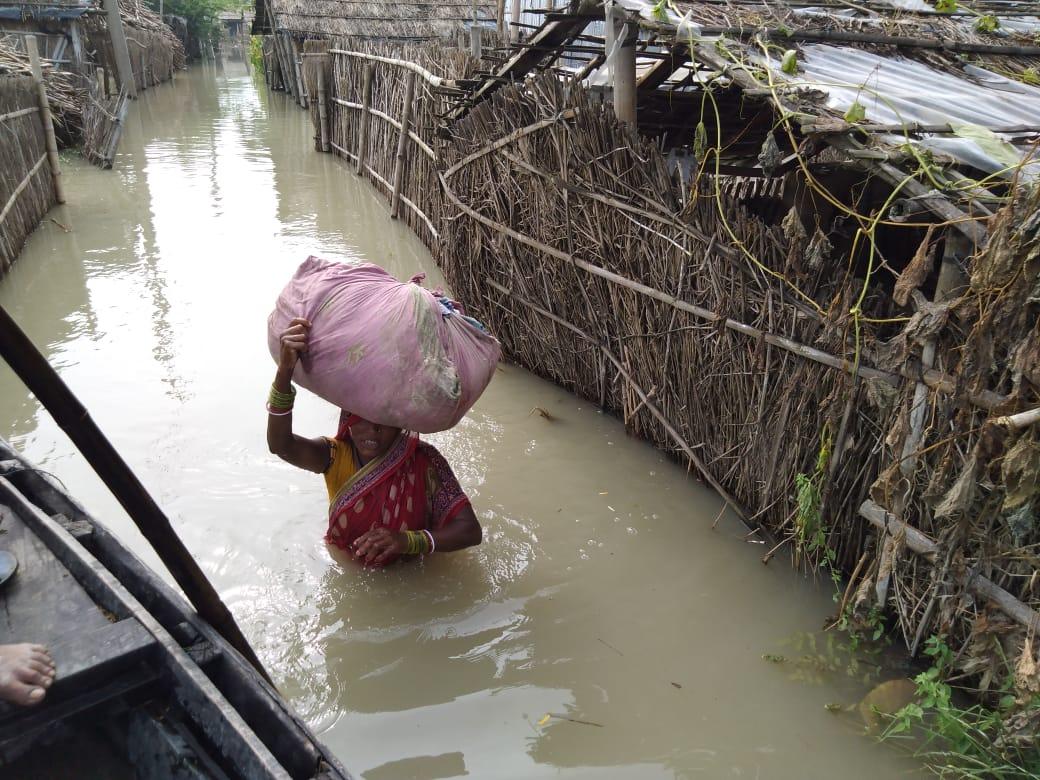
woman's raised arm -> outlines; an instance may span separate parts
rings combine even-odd
[[[267,439],[270,451],[292,465],[317,473],[322,473],[328,468],[330,453],[328,442],[323,438],[308,439],[295,434],[292,429],[292,410],[296,390],[292,387],[291,380],[295,366],[300,356],[307,348],[307,340],[310,324],[306,319],[296,318],[282,334],[280,339],[281,347],[278,366],[267,408],[268,412]]]

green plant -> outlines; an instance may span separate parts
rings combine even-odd
[[[253,68],[261,72],[264,66],[263,57],[263,42],[261,36],[250,36],[250,40],[248,56]]]
[[[999,20],[994,15],[984,14],[977,19],[974,25],[974,29],[979,32],[990,33],[994,32],[1000,27]]]
[[[921,737],[915,753],[930,770],[941,776],[1009,778],[1035,778],[1040,776],[1040,747],[1028,744],[1024,745],[1012,738],[1007,729],[1008,716],[1015,714],[1028,717],[1040,713],[1040,696],[1021,702],[1009,693],[1012,687],[1010,675],[1000,690],[1004,692],[996,710],[980,702],[964,707],[958,703],[954,688],[946,681],[953,669],[954,654],[941,636],[931,636],[926,643],[924,652],[931,660],[931,666],[914,678],[918,699],[897,711],[880,737],[884,739],[915,733]]]
[[[221,34],[219,15],[222,11],[238,10],[250,4],[245,5],[239,0],[164,0],[163,14],[183,17],[186,21],[188,36],[202,45],[207,46],[216,42]],[[148,0],[150,8],[158,11],[158,0]]]

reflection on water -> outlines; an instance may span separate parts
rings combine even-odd
[[[442,281],[427,253],[372,192],[332,156],[316,154],[306,115],[228,62],[224,71],[199,68],[145,94],[132,106],[115,171],[105,172],[68,160],[69,205],[53,211],[0,288],[0,300],[39,344],[160,502],[237,617],[285,694],[353,771],[368,778],[515,777],[882,777],[911,769],[826,712],[825,703],[858,699],[855,684],[832,678],[808,687],[761,658],[796,631],[816,631],[833,606],[828,597],[779,564],[766,568],[731,517],[710,530],[721,503],[658,453],[627,438],[619,423],[515,367],[503,366],[485,397],[456,430],[430,437],[454,465],[487,530],[480,548],[370,573],[331,558],[321,541],[326,499],[322,480],[281,463],[265,451],[263,403],[274,369],[266,348],[265,321],[277,292],[306,254],[372,260],[403,278],[426,269],[432,285]],[[0,432],[71,488],[153,566],[158,560],[47,415],[6,368],[0,370]],[[334,430],[338,412],[312,396],[300,396],[297,429],[312,436]]]

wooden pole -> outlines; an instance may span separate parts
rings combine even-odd
[[[358,138],[356,173],[360,174],[363,172],[367,148],[367,136],[371,117],[370,110],[372,86],[375,65],[371,62],[366,62],[363,77],[363,86],[362,105]]]
[[[465,51],[467,47],[467,32],[464,28],[458,30],[458,48],[463,51]]]
[[[621,24],[619,19],[615,18],[615,33],[616,39],[614,65],[612,69],[613,83],[613,104],[616,117],[621,121],[634,125],[636,121],[636,44],[638,33],[637,25],[630,23]]]
[[[937,544],[922,532],[904,522],[871,500],[867,500],[859,507],[859,515],[890,536],[904,535],[907,547],[915,553],[933,562],[939,549]],[[1040,630],[1040,614],[1005,590],[983,576],[968,574],[967,588],[982,598],[992,601],[1006,614],[1033,632]]]
[[[173,529],[169,520],[91,418],[86,410],[4,308],[0,305],[0,354],[70,438],[108,487],[155,550],[177,583],[202,617],[209,623],[270,683],[270,678],[226,607]]]
[[[47,153],[56,200],[60,205],[67,201],[64,192],[53,121],[46,89],[38,48],[37,39],[33,34],[25,37],[26,45],[29,56],[32,75],[37,91],[39,106],[39,112],[44,130]]]
[[[308,108],[308,98],[302,73],[301,62],[297,45],[295,39],[290,36],[288,40],[289,44],[289,49],[297,81],[299,96],[299,103],[304,109]]]
[[[606,0],[604,3],[604,50],[606,58],[605,67],[606,84],[613,86],[613,78],[614,64],[616,59],[617,31],[615,25],[615,14],[612,0]]]
[[[138,97],[126,39],[121,19],[118,0],[104,0],[110,37],[115,57],[120,86],[125,87],[128,95],[132,98]]]
[[[318,106],[320,139],[321,151],[326,153],[330,151],[329,140],[329,130],[327,108],[327,102],[325,79],[325,70],[327,58],[323,58],[317,62],[317,96]]]
[[[497,29],[500,41],[503,42],[507,40],[507,29],[505,15],[505,0],[498,0],[497,7]]]
[[[522,0],[511,0],[510,13],[510,20],[511,24],[509,32],[509,39],[514,42],[520,40],[521,36],[521,29],[519,25],[522,13]]]
[[[405,94],[401,117],[401,125],[398,140],[392,186],[391,205],[391,217],[397,220],[400,210],[400,201],[405,163],[405,154],[411,117],[416,75],[414,72],[407,72]]]
[[[482,27],[474,21],[470,28],[470,53],[473,58],[478,59],[482,58]]]

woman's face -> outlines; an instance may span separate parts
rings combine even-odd
[[[358,418],[349,428],[351,438],[363,462],[368,462],[385,454],[399,434],[402,429],[382,425]]]

